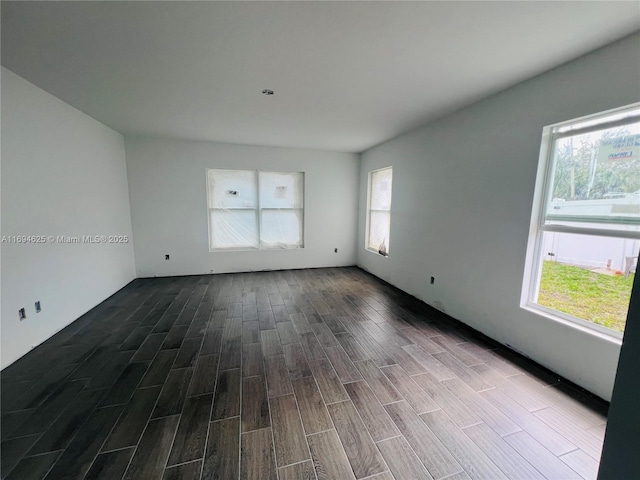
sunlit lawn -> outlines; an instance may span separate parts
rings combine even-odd
[[[632,273],[627,280],[622,276],[611,276],[595,273],[583,268],[562,264],[557,262],[545,261],[543,267],[538,303],[545,306],[605,326],[619,332],[623,332],[626,319],[630,296],[634,276]]]

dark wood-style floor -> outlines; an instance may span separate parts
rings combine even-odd
[[[2,479],[281,479],[490,479],[592,479],[596,475],[605,427],[607,406],[519,356],[491,342],[427,306],[354,267],[136,280],[2,372]]]

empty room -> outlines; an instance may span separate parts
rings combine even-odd
[[[636,1],[442,1],[438,2],[246,1],[1,1],[1,269],[0,476],[8,480],[301,480],[640,479],[640,386],[640,282],[636,274],[640,247],[640,4]]]

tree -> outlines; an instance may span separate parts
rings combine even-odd
[[[568,200],[578,200],[606,198],[605,195],[615,193],[631,194],[640,190],[640,158],[602,162],[598,160],[598,151],[601,141],[632,134],[627,128],[617,128],[571,136],[558,140],[556,144],[556,160],[553,197]]]

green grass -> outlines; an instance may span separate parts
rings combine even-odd
[[[544,306],[581,318],[620,332],[624,331],[634,275],[632,273],[627,280],[622,276],[611,276],[595,273],[583,268],[562,264],[557,262],[545,261],[543,265],[538,303]]]

